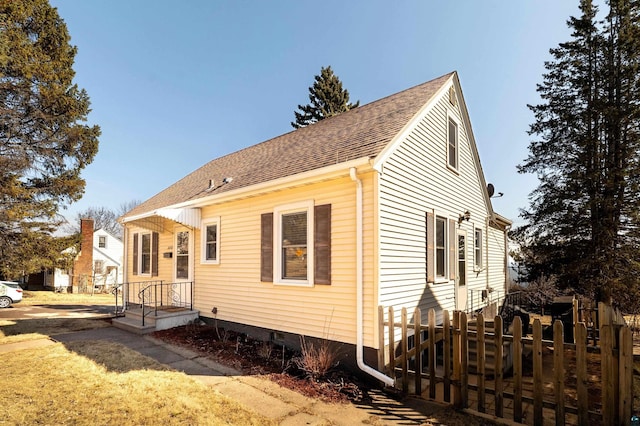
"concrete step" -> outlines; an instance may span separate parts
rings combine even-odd
[[[142,324],[142,309],[129,309],[124,312],[125,316],[112,319],[113,326],[139,334],[145,334],[155,331],[168,329],[187,324],[199,318],[199,311],[172,307],[165,307],[164,309],[160,309],[156,312],[145,309],[144,326]]]
[[[141,335],[150,333],[156,330],[155,324],[146,324],[143,327],[140,320],[125,317],[118,317],[112,319],[112,325],[117,328],[135,333]]]

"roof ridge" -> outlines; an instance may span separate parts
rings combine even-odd
[[[427,81],[301,128],[293,130],[213,159],[188,174],[128,212],[122,218],[152,211],[158,208],[170,206],[237,189],[360,158],[377,156],[437,92],[448,79],[457,72],[453,71]],[[234,177],[233,181],[208,191],[209,180],[221,181],[227,177]]]

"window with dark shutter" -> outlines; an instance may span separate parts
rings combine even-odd
[[[133,275],[138,275],[138,261],[139,257],[138,252],[138,244],[139,234],[134,232],[133,237]]]
[[[261,282],[273,282],[273,213],[265,213],[261,215]]]
[[[315,284],[326,285],[331,285],[331,204],[315,206],[314,213],[315,222],[314,227],[314,278]]]
[[[159,239],[159,235],[157,232],[153,232],[152,237],[152,245],[151,249],[152,253],[151,258],[151,272],[152,276],[158,276],[158,261]]]
[[[435,273],[434,262],[435,258],[434,245],[435,240],[434,235],[434,213],[427,212],[425,216],[426,226],[426,267],[427,283],[435,283]]]

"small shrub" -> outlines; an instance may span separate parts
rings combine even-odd
[[[301,355],[293,360],[294,365],[306,374],[310,378],[315,381],[325,376],[333,368],[337,365],[337,353],[331,346],[328,340],[322,340],[320,344],[307,343],[304,337],[301,337]]]
[[[269,342],[264,342],[260,343],[257,349],[257,355],[266,360],[270,360],[273,350],[273,345]]]

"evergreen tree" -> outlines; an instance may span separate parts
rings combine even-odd
[[[51,244],[51,231],[61,222],[58,210],[81,197],[84,191],[85,182],[80,176],[81,170],[91,163],[98,149],[99,127],[84,124],[90,111],[88,94],[72,82],[74,76],[73,65],[76,48],[70,45],[70,37],[64,22],[46,0],[0,0],[0,258],[0,275],[15,275],[18,268],[27,273],[34,266],[30,259],[38,256],[37,247]],[[27,235],[40,244],[29,244],[35,252],[25,253],[19,245]]]
[[[326,67],[321,67],[321,74],[314,77],[315,81],[313,86],[309,87],[309,97],[310,103],[306,105],[297,105],[300,112],[294,111],[296,120],[290,124],[297,129],[338,114],[359,106],[359,100],[354,104],[349,102],[349,94],[347,90],[342,88],[342,83],[338,77],[334,74],[330,66]]]
[[[553,60],[545,63],[546,72],[538,90],[543,103],[530,107],[536,117],[529,134],[539,137],[529,145],[529,155],[518,171],[537,173],[540,183],[530,197],[530,209],[521,213],[527,224],[514,232],[520,243],[528,248],[527,265],[530,279],[546,276],[557,277],[559,285],[607,302],[617,290],[637,288],[640,265],[635,259],[638,254],[638,211],[640,207],[638,188],[640,169],[638,162],[639,122],[638,98],[639,81],[637,75],[640,47],[638,43],[638,2],[633,0],[610,0],[608,16],[603,23],[596,20],[597,9],[590,0],[582,0],[580,4],[581,18],[570,18],[568,24],[573,30],[573,40],[550,50]]]

